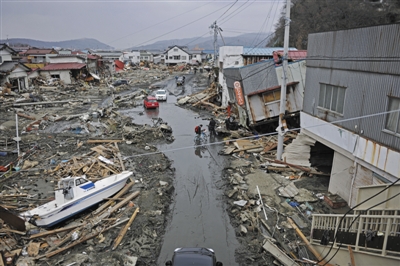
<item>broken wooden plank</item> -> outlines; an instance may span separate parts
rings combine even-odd
[[[79,240],[74,242],[67,246],[63,248],[61,248],[55,251],[51,252],[39,257],[34,258],[37,259],[38,259],[42,257],[46,257],[49,258],[59,253],[69,249],[75,246],[93,238],[104,232],[109,230],[120,224],[124,223],[128,219],[124,219],[113,225],[108,227],[101,231],[92,233]]]
[[[123,195],[133,186],[134,182],[129,182],[131,183],[126,184],[118,193],[113,196],[113,198],[119,198]],[[93,212],[94,215],[98,214],[105,209],[111,205],[114,202],[110,200],[101,206]]]
[[[8,194],[4,195],[0,195],[0,198],[7,198],[22,197],[26,197],[29,195],[27,194]]]
[[[263,249],[267,251],[273,255],[276,259],[280,261],[283,265],[287,266],[300,265],[293,260],[283,251],[276,246],[270,239],[266,239],[266,241],[264,245],[263,244]]]
[[[350,247],[352,246],[348,246],[348,248],[350,256],[351,262],[351,266],[356,266],[355,261],[355,260],[352,248]]]
[[[301,166],[288,163],[283,161],[277,160],[275,158],[274,162],[287,165],[291,167],[293,167],[301,170],[308,173],[312,170],[309,168],[308,168]]]
[[[311,244],[301,231],[297,226],[295,222],[289,217],[287,217],[287,219],[290,224],[303,241],[306,245],[306,246],[314,255],[318,260],[318,265],[333,266],[333,265],[326,262],[325,261],[319,253]]]
[[[136,216],[139,211],[139,208],[135,208],[137,209],[135,210],[127,224],[121,230],[119,234],[115,240],[113,245],[112,250],[115,250],[122,240],[126,233],[129,227],[132,223]]]
[[[36,120],[36,118],[23,113],[18,112],[17,114],[18,116],[32,120]]]
[[[39,251],[39,250],[41,243],[31,242],[28,244],[27,251],[27,252],[30,257],[34,257],[38,255]]]
[[[193,104],[191,105],[194,106],[195,106],[201,103],[206,103],[204,102],[218,95],[217,93],[214,93],[208,96]]]
[[[78,227],[83,226],[86,224],[84,223],[82,224],[80,224],[72,226],[61,228],[49,231],[38,233],[30,236],[30,239],[38,238],[40,237],[44,237],[49,235],[58,233],[66,231],[77,228]]]
[[[125,171],[125,167],[123,162],[119,148],[117,143],[116,142],[114,143],[116,150],[117,148],[117,156],[119,160],[121,165],[122,171]]]
[[[115,139],[97,139],[95,140],[87,140],[87,143],[91,144],[98,143],[114,143],[123,142],[123,140]]]

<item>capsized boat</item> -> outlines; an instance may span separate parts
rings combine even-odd
[[[64,220],[75,215],[80,212],[92,206],[113,195],[123,188],[127,180],[133,173],[129,171],[124,171],[118,174],[115,174],[95,182],[88,180],[85,175],[77,177],[68,177],[61,179],[58,183],[58,188],[55,192],[55,200],[49,202],[34,209],[21,213],[20,216],[24,219],[37,226],[44,227],[51,227]]]

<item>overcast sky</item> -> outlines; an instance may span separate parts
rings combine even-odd
[[[13,38],[26,38],[44,41],[62,41],[83,38],[92,38],[119,49],[153,43],[160,40],[179,39],[192,37],[211,36],[210,26],[215,20],[223,31],[222,36],[233,36],[253,32],[272,32],[282,10],[285,0],[185,0],[178,1],[168,0],[114,0],[63,0],[1,0],[1,26],[0,39]]]

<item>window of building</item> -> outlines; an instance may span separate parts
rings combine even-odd
[[[174,48],[173,51],[177,52],[178,50],[178,48]]]
[[[385,129],[394,133],[399,134],[400,134],[400,121],[399,123],[400,115],[400,111],[395,112],[391,112],[392,111],[399,110],[400,108],[400,100],[399,98],[389,97],[388,106],[387,111],[390,112],[386,116]]]
[[[0,57],[0,63],[2,63],[3,62],[2,57],[1,55]]]
[[[52,73],[51,78],[55,78],[60,79],[60,75],[58,74],[53,74]]]
[[[327,84],[321,84],[320,87],[319,103],[319,107],[330,110],[337,113],[343,114],[345,97],[346,88]]]
[[[144,58],[145,60],[149,60],[147,59],[150,57],[146,56]]]
[[[281,91],[279,90],[275,90],[277,91],[273,91],[265,93],[263,95],[264,102],[267,103],[278,101],[280,100],[281,96]]]
[[[171,56],[169,56],[169,59],[173,59],[173,57]]]
[[[173,59],[176,60],[180,60],[180,56],[173,56]]]

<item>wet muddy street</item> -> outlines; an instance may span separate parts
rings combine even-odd
[[[193,79],[188,77],[184,92],[177,89],[173,80],[168,81],[165,87],[170,93],[166,102],[161,102],[158,110],[145,110],[142,106],[132,109],[121,111],[121,113],[134,117],[134,122],[140,124],[152,124],[152,118],[160,117],[172,127],[175,141],[170,144],[158,145],[158,149],[173,161],[172,166],[176,169],[174,184],[175,189],[173,202],[170,208],[171,212],[157,265],[165,265],[166,260],[171,259],[174,249],[178,247],[208,247],[214,249],[218,260],[227,265],[238,265],[235,261],[235,250],[239,245],[229,219],[224,202],[223,189],[224,181],[220,178],[226,162],[226,158],[218,155],[221,145],[208,145],[201,147],[194,147],[194,127],[199,124],[208,125],[208,120],[204,120],[205,116],[200,117],[198,113],[176,106],[176,97],[172,94],[188,94],[205,88],[195,88],[191,86]],[[217,141],[218,139],[208,141],[208,142]]]

